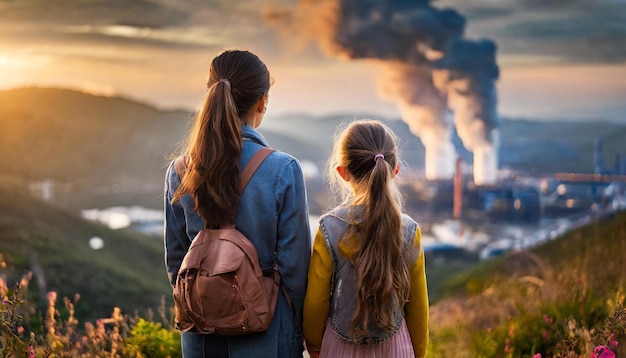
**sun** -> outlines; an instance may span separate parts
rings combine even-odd
[[[30,65],[32,65],[31,61],[27,58],[18,57],[0,53],[0,78],[2,79],[0,82],[0,89],[16,87],[23,85],[28,81],[26,68]]]
[[[2,80],[3,83],[11,79],[12,71],[16,64],[16,61],[10,57],[0,54],[0,78],[4,79]]]

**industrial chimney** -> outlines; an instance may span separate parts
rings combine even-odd
[[[594,142],[594,158],[595,174],[602,174],[603,172],[603,143],[601,138],[596,138]]]

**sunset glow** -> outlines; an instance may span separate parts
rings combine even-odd
[[[266,62],[275,81],[268,116],[296,111],[322,115],[332,113],[373,113],[393,117],[401,115],[396,104],[380,98],[377,82],[380,65],[364,60],[349,60],[342,56],[327,56],[311,37],[305,40],[294,37],[298,31],[285,31],[263,19],[273,8],[286,9],[296,5],[295,1],[225,3],[219,10],[198,4],[152,2],[127,9],[100,7],[88,3],[74,7],[61,4],[29,7],[6,1],[0,7],[0,90],[24,86],[49,86],[68,87],[99,95],[121,95],[147,102],[161,108],[195,108],[202,98],[210,59],[222,50],[237,48],[253,50]],[[513,2],[499,5],[510,9],[493,18],[488,11],[493,4],[481,3],[483,7],[455,0],[444,0],[441,5],[455,8],[468,16],[468,36],[495,38],[500,76],[497,82],[497,109],[501,116],[549,118],[602,118],[614,121],[625,121],[626,64],[617,44],[624,36],[620,29],[597,21],[607,10],[618,14],[623,4],[606,2],[583,13],[572,9],[560,11],[550,8],[538,13]],[[585,38],[585,31],[595,26],[602,27],[597,36],[607,33],[606,38]],[[564,25],[568,32],[579,31],[580,37],[561,37]],[[309,13],[308,18],[314,22],[316,13]],[[132,17],[140,12],[145,20]],[[477,16],[484,10],[488,16],[484,18]],[[538,24],[544,27],[545,33],[536,28]]]

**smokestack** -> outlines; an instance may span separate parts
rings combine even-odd
[[[495,60],[496,46],[491,40],[474,41],[463,38],[466,19],[453,9],[438,9],[430,5],[430,0],[374,0],[370,1],[354,0],[300,0],[296,11],[289,15],[270,16],[273,22],[280,18],[296,27],[295,33],[304,33],[316,38],[329,55],[352,59],[367,59],[379,62],[383,68],[378,90],[383,98],[396,103],[404,121],[408,124],[413,134],[421,138],[426,150],[426,175],[428,179],[451,179],[454,174],[455,151],[450,138],[452,120],[464,145],[469,151],[479,150],[479,162],[490,167],[474,170],[483,181],[492,183],[495,170],[492,166],[496,163],[498,147],[492,143],[497,122],[496,105],[497,99],[495,83],[499,76],[499,70]]]
[[[473,165],[474,183],[477,185],[491,185],[496,184],[497,180],[498,157],[499,141],[499,131],[494,130],[492,134],[492,142],[486,142],[478,146],[474,147],[473,155],[474,159]]]
[[[602,174],[603,172],[603,143],[601,138],[596,138],[594,141],[594,158],[595,174]]]
[[[453,184],[453,217],[456,219],[460,219],[462,215],[463,199],[463,182],[462,165],[462,161],[460,157],[456,161],[455,172]]]
[[[454,174],[454,166],[455,150],[451,140],[451,118],[448,114],[445,101],[433,84],[432,73],[428,68],[418,67],[399,61],[387,61],[382,63],[382,69],[379,84],[379,93],[381,97],[397,103],[403,119],[408,125],[411,132],[420,138],[425,148],[425,170],[426,178],[430,180],[445,179],[451,179]]]
[[[490,185],[496,182],[499,142],[499,134],[496,129],[497,123],[496,105],[497,99],[495,83],[499,76],[499,69],[495,61],[495,44],[488,40],[473,42],[462,39],[455,39],[444,57],[435,62],[436,85],[446,93],[449,108],[453,111],[455,124],[458,134],[466,148],[474,153],[474,182],[479,185]]]

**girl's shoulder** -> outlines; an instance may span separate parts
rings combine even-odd
[[[402,213],[402,219],[403,225],[408,226],[419,226],[419,224],[409,215],[405,213]]]
[[[362,211],[362,209],[358,207],[353,206],[344,204],[341,204],[336,207],[324,213],[320,217],[320,223],[326,220],[331,220],[335,219],[349,224],[353,224],[356,222],[357,218]]]

